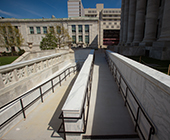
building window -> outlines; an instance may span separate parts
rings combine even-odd
[[[117,25],[117,22],[116,22],[113,24]]]
[[[109,26],[106,26],[106,28],[109,28]]]
[[[79,37],[79,42],[83,42],[83,38],[81,34]]]
[[[32,27],[30,27],[30,34],[34,34],[34,28]]]
[[[89,44],[89,36],[87,34],[85,37],[85,43],[88,44]]]
[[[75,45],[76,41],[76,36],[74,36],[76,35],[72,36],[72,43],[74,43]]]
[[[74,25],[72,25],[72,33],[76,33],[76,26]]]
[[[85,25],[85,33],[89,33],[89,25]]]
[[[61,34],[61,27],[59,26],[55,27],[57,28],[57,33],[60,34]]]
[[[106,25],[105,21],[103,24],[104,25]]]
[[[109,22],[109,26],[110,25],[113,23]]]
[[[114,26],[111,26],[111,28],[114,28]]]
[[[43,27],[43,33],[46,34],[47,34],[47,27]]]
[[[78,25],[78,29],[79,33],[82,33],[82,25]]]
[[[50,32],[53,33],[54,33],[54,27],[52,26],[50,26]]]
[[[36,27],[37,33],[37,34],[41,34],[41,32],[40,27]]]

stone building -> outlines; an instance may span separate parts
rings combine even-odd
[[[69,18],[63,18],[59,19],[52,17],[54,18],[48,19],[0,19],[0,23],[11,23],[11,24],[19,29],[24,39],[24,40],[22,47],[20,47],[27,51],[40,51],[40,48],[39,48],[42,37],[44,37],[47,32],[49,28],[54,27],[54,29],[57,25],[62,24],[66,30],[67,28],[69,33],[69,34],[72,39],[73,46],[81,45],[78,43],[81,43],[84,47],[88,46],[89,47],[98,47],[98,18],[79,17]],[[6,49],[4,48],[0,48],[1,49],[0,52],[6,51]]]
[[[81,0],[68,0],[67,4],[68,8],[68,17],[80,17],[84,16],[84,8],[82,4]]]
[[[99,21],[99,43],[101,46],[106,45],[117,45],[119,42],[120,23],[121,15],[121,9],[119,8],[113,8],[107,9],[109,8],[104,8],[104,5],[102,4],[96,4],[96,8],[90,9],[92,8],[84,9],[86,11],[84,12],[86,17],[98,17]]]
[[[94,48],[101,47],[106,47],[109,45],[117,45],[119,42],[120,22],[121,10],[120,8],[116,9],[117,8],[110,9],[104,8],[104,4],[96,4],[96,8],[92,9],[91,8],[85,9],[83,7],[81,0],[68,0],[68,18],[62,18],[58,19],[54,16],[50,19],[16,19],[12,18],[10,19],[2,18],[0,19],[0,23],[11,23],[12,25],[17,27],[20,31],[24,39],[24,42],[21,48],[22,48],[27,51],[40,51],[40,50],[39,46],[42,39],[50,28],[54,27],[58,24],[63,24],[66,30],[67,28],[69,33],[69,34],[72,39],[72,44],[73,46],[94,47]],[[0,52],[7,51],[5,48],[0,48]]]
[[[170,10],[170,1],[168,0],[122,0],[122,7],[121,22],[120,39],[119,46],[117,50],[121,53],[125,55],[145,55],[153,58],[162,59],[170,59],[170,26],[169,22],[170,16],[169,14]]]

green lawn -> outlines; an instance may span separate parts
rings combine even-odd
[[[2,56],[4,57],[0,57],[0,66],[12,63],[12,62],[18,58],[20,56]]]
[[[170,60],[159,60],[143,56],[141,58],[141,63],[146,65],[152,68],[167,74],[168,73],[168,69],[170,62]],[[140,61],[140,56],[127,56],[130,58],[138,62]]]

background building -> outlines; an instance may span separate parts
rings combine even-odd
[[[45,34],[48,32],[49,28],[56,28],[56,26],[61,24],[65,27],[64,28],[68,30],[70,37],[72,37],[73,46],[79,46],[80,44],[85,47],[98,47],[98,19],[96,18],[81,17],[73,18],[65,18],[59,19],[52,17],[54,18],[48,19],[2,19],[1,18],[0,23],[11,23],[11,24],[19,29],[24,39],[24,40],[22,47],[20,47],[27,51],[40,51],[40,43],[42,39],[42,37],[45,37]],[[7,50],[4,48],[0,48],[1,49],[0,51],[2,52]]]
[[[170,26],[169,22],[170,16],[169,11],[170,13],[170,1],[168,0],[154,0],[156,1],[150,0],[122,0],[122,5],[121,26],[120,37],[119,50],[116,50],[125,55],[144,55],[155,58],[160,59],[170,59]]]
[[[116,8],[107,9],[106,7],[105,9],[103,4],[96,4],[96,8],[83,8],[81,0],[69,0],[68,3],[68,17],[83,16],[92,18],[97,17],[99,21],[99,46],[107,47],[109,45],[117,45],[119,42],[120,22],[121,16],[121,10],[120,8],[114,9]],[[83,15],[81,14],[82,12],[83,14]],[[79,10],[79,15],[78,13]]]
[[[81,0],[70,0],[67,2],[68,10],[68,17],[80,17],[84,16],[84,10]]]

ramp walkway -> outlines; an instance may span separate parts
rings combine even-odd
[[[61,123],[61,120],[57,118],[60,115],[61,111],[61,109],[67,97],[76,78],[76,76],[75,74],[71,74],[70,77],[67,77],[67,80],[62,82],[62,87],[58,86],[57,90],[53,93],[42,103],[34,109],[31,113],[27,115],[27,119],[26,120],[22,120],[0,139],[5,140],[48,140],[52,139],[59,140],[63,140],[62,135],[63,134],[59,135],[57,132]]]
[[[86,133],[82,135],[82,139],[96,139],[100,140],[105,139],[111,139],[116,140],[120,139],[133,140],[139,140],[137,133],[134,131],[135,129],[127,109],[124,105],[124,103],[120,93],[119,94],[118,88],[112,76],[105,59],[103,51],[100,50],[95,52],[95,59],[93,73],[92,91],[91,94],[90,105]],[[63,82],[62,86],[57,88],[57,90],[48,97],[45,102],[36,107],[28,116],[26,120],[22,120],[0,139],[5,140],[51,140],[49,139],[58,140],[63,140],[63,134],[58,134],[57,131],[62,121],[58,119],[61,112],[61,109],[68,95],[75,80],[74,73],[67,79],[68,80]]]
[[[92,90],[90,102],[89,118],[88,119],[86,134],[83,135],[83,139],[123,139],[121,138],[128,140],[137,140],[139,139],[136,132],[133,124],[127,109],[124,105],[123,99],[121,95],[118,90],[118,86],[117,86],[106,62],[104,52],[100,50],[95,52],[95,58],[93,72],[92,86]]]

